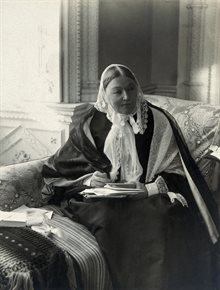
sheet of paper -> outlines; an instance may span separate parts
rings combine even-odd
[[[38,225],[43,223],[45,218],[51,219],[53,214],[53,211],[48,210],[39,208],[30,208],[24,205],[22,205],[22,206],[12,211],[12,213],[25,213],[27,218],[27,225],[29,226],[34,225]]]
[[[0,221],[10,221],[8,222],[13,221],[22,222],[26,222],[27,218],[27,217],[26,213],[17,212],[19,213],[17,213],[12,211],[10,212],[0,211]]]
[[[101,196],[103,195],[107,196],[107,195],[111,196],[116,195],[134,195],[139,193],[143,191],[140,189],[118,188],[113,188],[103,187],[101,188],[96,188],[86,189],[81,193],[88,194],[92,194]]]
[[[118,191],[133,192],[139,192],[143,190],[139,189],[131,187],[132,186],[128,184],[124,184],[120,183],[121,184],[113,183],[109,183],[105,185],[104,188],[110,189]]]

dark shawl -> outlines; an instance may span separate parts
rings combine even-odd
[[[173,174],[162,173],[170,190],[177,191],[184,195],[189,203],[189,209],[184,207],[178,202],[171,204],[167,195],[157,195],[149,198],[135,199],[110,199],[82,200],[73,188],[68,190],[73,193],[68,196],[63,195],[62,207],[65,214],[76,221],[85,225],[96,238],[105,257],[113,281],[114,289],[163,290],[210,290],[217,289],[217,271],[216,256],[218,245],[213,246],[209,241],[207,233],[201,222],[199,213],[191,194],[187,180],[181,176]],[[86,119],[98,113],[95,109],[91,108],[82,120],[75,124],[68,141],[49,161],[49,166],[45,165],[43,173],[45,177],[64,177],[75,179],[85,174],[98,170],[106,172],[111,171],[111,164],[102,151],[103,145],[107,134],[105,128],[110,129],[110,125],[104,115],[100,115],[102,121],[91,123],[91,129],[94,139],[98,145],[96,149],[85,135],[83,131],[83,125]],[[199,189],[205,188],[201,192],[211,212],[215,214],[216,206],[205,182],[189,152],[177,125],[170,115],[157,108],[166,114],[174,133],[177,143],[188,169]],[[143,144],[149,148],[151,144],[153,117],[148,126],[150,130],[141,137],[136,138],[137,149],[141,163],[145,164],[149,158],[148,153],[143,153]],[[98,124],[100,131],[95,129]],[[146,165],[142,168],[146,170]]]
[[[99,112],[92,105],[84,114],[82,118],[73,118],[73,128],[67,141],[47,162],[43,167],[42,173],[44,178],[49,178],[64,177],[68,179],[74,180],[82,176],[97,170],[103,172],[109,173],[111,169],[111,163],[103,152],[104,143],[109,131],[111,127],[110,121],[106,118],[106,114]],[[143,135],[139,134],[135,135],[137,150],[140,162],[143,168],[143,174],[140,181],[143,182],[146,174],[148,160],[152,136],[153,136],[154,121],[152,113],[150,109],[151,107],[165,114],[170,124],[178,146],[187,169],[198,189],[216,223],[218,221],[216,204],[205,180],[191,155],[180,129],[174,118],[167,112],[160,108],[148,103],[149,113],[148,127]],[[96,144],[96,149],[84,132],[83,127],[86,121],[89,117],[93,117],[90,126],[91,132]],[[191,195],[189,198],[199,215],[199,213],[196,205]],[[180,188],[175,188],[176,191],[182,192],[181,185]],[[168,174],[166,175],[168,184],[169,182]]]

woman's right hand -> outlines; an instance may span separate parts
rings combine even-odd
[[[90,185],[92,187],[104,187],[107,183],[111,182],[110,178],[108,177],[107,173],[98,171],[95,171],[92,176],[91,178]]]

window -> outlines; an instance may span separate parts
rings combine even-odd
[[[0,130],[0,165],[10,164],[40,158],[51,155],[61,146],[68,137],[68,126],[71,121],[69,112],[60,113],[51,107],[61,102],[60,84],[61,72],[60,58],[61,44],[60,33],[61,11],[61,0],[0,0],[1,10],[1,29],[0,33],[1,49],[1,59]]]
[[[60,100],[60,6],[60,0],[1,0],[1,47],[1,85],[2,83],[1,93],[2,103],[9,102],[15,104],[20,104],[24,101],[30,102],[59,102]]]

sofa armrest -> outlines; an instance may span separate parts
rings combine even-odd
[[[45,204],[45,200],[44,202],[41,195],[41,190],[44,184],[41,172],[42,171],[42,167],[46,159],[42,159],[36,160],[17,164],[5,166],[0,167],[0,210],[10,211],[22,205],[26,205],[32,207],[39,207]]]

